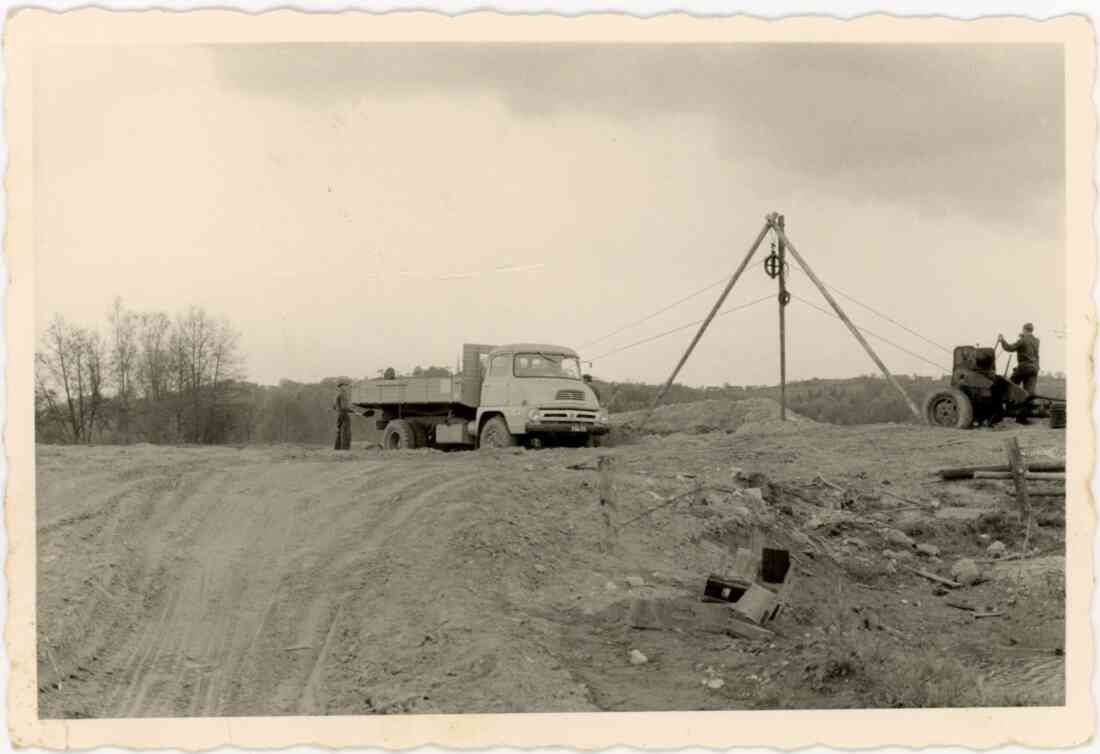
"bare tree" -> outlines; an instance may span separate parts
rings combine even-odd
[[[48,327],[36,358],[38,370],[36,376],[39,391],[57,413],[63,415],[73,442],[89,442],[92,438],[104,399],[104,346],[99,334],[70,325],[62,316],[55,316]],[[63,399],[63,407],[57,404]]]
[[[116,402],[118,436],[125,442],[131,439],[131,418],[133,403],[136,393],[136,379],[138,356],[138,317],[133,313],[125,310],[120,297],[116,297],[109,315],[110,333],[110,369]]]
[[[170,366],[170,355],[169,344],[171,321],[164,313],[141,313],[139,320],[139,337],[140,349],[137,359],[137,379],[143,397],[149,401],[161,401],[165,396],[168,389]]]

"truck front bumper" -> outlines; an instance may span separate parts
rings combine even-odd
[[[583,434],[602,435],[608,433],[609,425],[578,422],[558,421],[543,421],[533,422],[527,421],[525,431],[529,434],[537,433],[542,434]]]

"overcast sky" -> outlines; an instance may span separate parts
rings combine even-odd
[[[729,45],[725,46],[397,45],[72,48],[45,53],[36,63],[37,330],[56,312],[82,324],[103,326],[116,293],[133,309],[175,312],[193,304],[228,318],[239,330],[249,378],[266,383],[454,363],[461,343],[549,342],[578,347],[598,378],[655,381],[665,378],[692,336],[692,329],[605,356],[612,351],[704,316],[720,287],[607,339],[606,335],[732,273],[771,210],[785,213],[789,237],[823,280],[946,347],[1015,335],[1023,321],[1035,321],[1045,371],[1064,370],[1065,301],[1063,68],[1060,47],[1034,45],[970,46]],[[689,384],[770,384],[778,381],[777,305],[771,301],[716,319],[679,378]],[[872,363],[840,323],[796,301],[788,308],[790,378],[853,376],[875,371]],[[853,320],[923,356],[929,363],[872,339],[885,363],[899,373],[940,374],[950,355],[841,297]],[[727,301],[730,308],[776,292],[759,264],[748,270]],[[791,273],[793,295],[826,306],[805,275]]]

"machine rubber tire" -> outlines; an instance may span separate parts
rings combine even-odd
[[[505,419],[500,415],[490,417],[483,425],[479,437],[479,448],[502,448],[514,446],[517,442],[509,430]]]
[[[418,448],[418,437],[413,425],[404,420],[397,419],[389,422],[384,430],[382,438],[382,447],[386,450],[405,450]]]
[[[934,392],[925,400],[923,415],[929,425],[950,428],[966,429],[972,427],[974,416],[973,405],[965,393],[956,389],[946,389]]]
[[[1051,406],[1049,422],[1050,429],[1064,429],[1066,426],[1066,408],[1065,404],[1057,403]]]

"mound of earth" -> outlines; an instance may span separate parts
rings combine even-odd
[[[817,423],[788,409],[786,423],[780,420],[780,405],[774,400],[763,398],[747,398],[742,400],[708,400],[659,406],[645,425],[644,430],[650,434],[665,435],[678,433],[699,434],[710,432],[734,432],[742,434],[751,432],[796,431]],[[647,409],[612,415],[612,427],[629,430],[637,427],[648,412]]]

